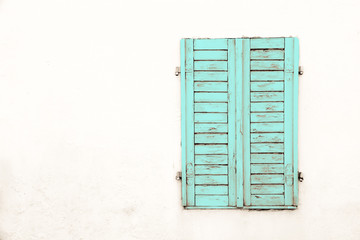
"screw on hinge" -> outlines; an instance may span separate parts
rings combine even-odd
[[[303,182],[304,179],[303,174],[302,172],[298,172],[298,178],[299,182]]]
[[[180,72],[180,67],[176,67],[175,72],[175,76],[179,76]]]
[[[303,72],[303,67],[301,66],[299,66],[299,70],[298,73],[299,75],[303,75],[304,71]]]
[[[182,172],[177,172],[175,179],[179,181],[182,179]]]

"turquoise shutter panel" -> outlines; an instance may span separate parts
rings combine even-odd
[[[182,151],[182,204],[188,208],[285,208],[297,205],[297,126],[297,88],[298,44],[295,38],[273,38],[271,39],[182,39],[181,45]]]
[[[184,39],[181,43],[182,62],[181,66],[182,86],[182,125],[183,183],[182,187],[183,193],[183,205],[189,207],[237,207],[237,200],[235,167],[235,137],[235,116],[236,112],[235,105],[235,46],[235,39]]]
[[[246,127],[244,137],[245,150],[244,159],[244,198],[245,206],[252,208],[290,208],[298,204],[297,177],[297,109],[298,75],[298,40],[294,38],[261,38],[257,39],[250,39],[250,78],[243,78],[246,88],[244,94],[250,94],[250,98],[246,97],[244,119]]]

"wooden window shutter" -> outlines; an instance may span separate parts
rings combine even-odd
[[[260,209],[293,209],[298,205],[297,159],[297,109],[298,87],[298,40],[294,38],[239,38],[237,39],[181,39],[181,46],[182,154],[182,204],[187,208],[237,208]]]

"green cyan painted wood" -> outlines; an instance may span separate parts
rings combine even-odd
[[[215,195],[228,195],[228,186],[224,185],[213,185],[207,186],[203,185],[199,185],[195,187],[195,192],[198,196],[200,194]]]
[[[205,124],[196,123],[195,126],[195,133],[227,133],[228,131],[228,126],[226,123],[222,124],[207,123]]]
[[[283,132],[284,130],[284,124],[282,123],[251,123],[250,130],[252,132]]]
[[[227,70],[227,62],[225,61],[195,61],[194,64],[194,70],[199,71],[199,70],[212,71]]]
[[[226,93],[220,92],[210,92],[212,93],[204,92],[196,92],[195,95],[195,102],[227,102],[228,96],[228,94]]]
[[[259,174],[261,175],[251,175],[251,184],[283,184],[284,182],[284,175],[282,174],[271,174],[267,175],[263,174]]]
[[[194,89],[193,91],[194,84],[193,75],[194,71],[193,64],[193,39],[185,39],[185,76],[186,98],[186,145],[186,174],[187,198],[187,206],[194,206],[195,202],[195,195],[194,191],[195,187],[194,162],[194,106]]]
[[[282,143],[252,143],[251,146],[251,153],[280,153],[284,151],[284,144]]]
[[[228,154],[228,150],[227,145],[195,145],[195,154]]]
[[[210,71],[202,72],[199,71],[194,73],[194,80],[197,81],[222,81],[226,82],[227,80],[227,72],[224,71],[220,72],[214,72]]]
[[[226,92],[228,87],[226,82],[195,82],[194,90],[196,91],[203,92]]]
[[[209,102],[205,103],[195,103],[195,112],[202,112],[207,113],[211,112],[218,113],[225,113],[228,111],[228,107],[227,103],[212,103]]]
[[[258,143],[263,143],[270,142],[268,143],[280,142],[284,142],[284,134],[282,133],[251,133],[251,142]]]
[[[284,68],[284,61],[264,61],[260,61],[255,60],[251,61],[251,70],[283,70]]]
[[[221,165],[196,165],[195,168],[195,172],[196,176],[198,173],[199,175],[204,174],[228,174],[228,171],[227,166]]]
[[[195,39],[194,42],[194,47],[196,50],[201,49],[206,49],[210,50],[212,49],[221,50],[226,50],[228,49],[227,42],[229,40],[225,39]]]
[[[228,143],[228,135],[226,134],[216,134],[212,133],[210,134],[195,134],[195,143]]]
[[[299,85],[298,82],[298,74],[297,74],[299,67],[299,42],[297,38],[293,38],[294,42],[294,72],[293,99],[293,105],[294,103],[293,112],[293,160],[294,182],[294,206],[298,205],[299,198],[298,191],[298,90]]]
[[[197,195],[196,198],[196,206],[228,206],[228,196],[224,195]]]
[[[251,167],[251,173],[255,173],[253,174],[260,173],[284,173],[284,169],[283,164],[252,164]]]
[[[251,198],[251,205],[284,205],[284,195],[252,195]]]
[[[251,112],[273,112],[284,111],[284,103],[282,102],[265,102],[267,103],[259,102],[255,102],[251,103]]]
[[[297,157],[298,66],[299,53],[298,40],[294,38],[239,38],[237,39],[182,39],[181,44],[181,92],[182,104],[181,108],[182,144],[182,204],[188,209],[229,209],[234,208],[257,209],[295,209],[298,204]]]
[[[227,51],[221,51],[215,50],[217,51],[207,50],[203,50],[201,51],[194,51],[194,60],[227,60],[228,54],[227,56]]]
[[[229,39],[228,42],[228,129],[229,127],[228,136],[228,152],[229,156],[228,163],[228,168],[229,190],[229,206],[236,206],[236,176],[235,172],[236,166],[236,130],[235,125],[236,115],[235,117],[236,111],[236,100],[235,96],[236,80],[236,64],[235,39]]]
[[[261,102],[270,101],[283,101],[284,99],[284,93],[282,92],[252,92],[251,95],[251,100],[252,102],[256,102],[261,101]]]
[[[284,162],[283,158],[284,158],[282,153],[280,154],[251,154],[251,163],[282,163]]]
[[[284,194],[284,185],[251,185],[251,194],[258,195],[270,194],[275,195],[280,194]]]
[[[282,71],[252,71],[251,74],[251,81],[283,81],[284,79],[284,72]]]
[[[250,39],[244,39],[243,44],[242,73],[243,91],[242,96],[243,94],[243,167],[243,176],[244,182],[243,184],[244,206],[248,206],[251,204],[250,185],[251,178],[250,173],[250,131],[251,126],[250,121],[250,114],[251,110],[250,103],[250,90],[251,85],[250,80]]]
[[[278,59],[284,59],[284,50],[252,50],[251,53],[251,59],[269,60]]]
[[[224,184],[228,184],[228,176],[226,175],[197,175],[195,179],[195,183],[198,185],[209,185]]]
[[[236,68],[235,75],[235,101],[236,99],[235,108],[235,139],[236,137],[235,143],[236,175],[236,207],[242,208],[244,204],[243,184],[243,177],[244,179],[243,170],[243,135],[244,131],[243,120],[243,75],[244,71],[243,66],[243,54],[244,39],[235,39],[235,70]]]
[[[180,48],[181,66],[180,71],[181,69],[181,148],[182,170],[182,179],[186,179],[186,163],[187,159],[186,155],[187,151],[186,132],[187,134],[186,123],[186,103],[187,105],[186,99],[185,70],[185,39],[182,39],[180,43]],[[182,180],[182,205],[185,206],[187,205],[186,182],[185,180]]]
[[[284,48],[284,38],[254,38],[252,39],[251,40],[251,49],[267,49],[280,48]]]
[[[275,91],[279,92],[284,91],[284,83],[282,82],[251,82],[251,91],[255,91],[270,92]]]
[[[254,113],[251,113],[251,122],[255,123],[258,122],[280,122],[284,121],[284,113],[280,112],[281,113],[277,113],[271,112],[273,113],[265,112],[258,112]]]
[[[227,117],[228,117],[227,113],[195,113],[195,122],[198,123],[226,123],[227,121]]]
[[[226,155],[195,155],[195,164],[227,164],[228,162],[228,156]]]

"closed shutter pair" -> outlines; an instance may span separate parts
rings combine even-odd
[[[298,65],[299,54],[297,38],[239,38],[235,39],[181,39],[181,89],[182,141],[182,204],[187,208],[238,208],[261,209],[295,209],[298,203],[297,134]]]

